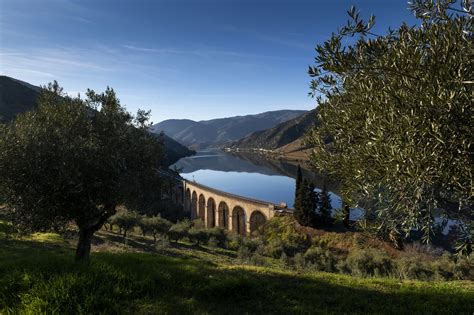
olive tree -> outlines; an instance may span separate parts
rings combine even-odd
[[[382,35],[373,34],[374,16],[364,21],[353,7],[349,11],[350,21],[324,43],[316,47],[315,64],[309,67],[309,74],[312,78],[310,95],[318,99],[320,125],[309,133],[308,140],[314,147],[311,159],[316,168],[341,180],[344,201],[365,206],[376,232],[398,244],[414,230],[422,231],[426,242],[434,235],[435,213],[441,212],[444,217],[461,221],[463,248],[469,252],[473,236],[472,161],[472,139],[474,124],[472,120],[472,76],[474,72],[473,10],[471,1],[464,0],[458,8],[459,1],[443,0],[417,0],[409,5],[419,22],[416,26],[403,25]]]
[[[118,205],[124,205],[131,210],[139,208],[142,197],[151,190],[157,192],[160,188],[160,180],[158,170],[163,155],[162,144],[146,130],[149,112],[139,111],[136,117],[129,114],[121,104],[113,89],[107,88],[105,92],[99,94],[91,90],[87,91],[85,100],[66,96],[56,82],[44,88],[38,100],[38,107],[33,111],[21,114],[13,121],[0,128],[0,193],[10,208],[16,225],[24,231],[62,230],[71,223],[75,223],[79,230],[79,239],[76,252],[76,260],[88,260],[91,246],[91,237],[115,213]]]

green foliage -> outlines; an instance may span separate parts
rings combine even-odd
[[[218,227],[213,227],[215,228],[208,229],[207,232],[209,236],[209,241],[212,239],[216,246],[224,248],[227,247],[228,241],[228,236],[226,230],[222,228]]]
[[[328,225],[332,224],[333,220],[331,215],[332,211],[331,212],[332,208],[330,196],[326,186],[324,185],[322,190],[320,194],[319,195],[318,201],[319,219],[323,225]]]
[[[134,118],[120,103],[113,89],[108,88],[104,93],[98,94],[91,90],[86,93],[87,99],[71,98],[63,94],[61,87],[55,82],[44,88],[38,99],[38,107],[33,111],[18,115],[16,119],[0,129],[0,193],[11,208],[17,226],[24,231],[62,230],[72,221],[79,227],[80,233],[76,259],[88,259],[92,235],[115,213],[117,205],[124,204],[130,209],[137,209],[144,203],[152,190],[155,196],[161,184],[157,171],[163,155],[161,143],[146,131],[146,116],[142,113],[138,115],[139,122],[134,123]]]
[[[315,147],[311,158],[313,167],[341,180],[343,199],[351,204],[359,204],[365,208],[378,234],[397,243],[414,229],[422,230],[426,242],[433,236],[434,210],[443,210],[443,216],[463,221],[461,237],[466,253],[470,253],[473,234],[472,163],[471,148],[474,124],[472,120],[472,84],[474,40],[472,31],[473,13],[470,1],[462,1],[462,8],[453,8],[455,1],[417,0],[410,6],[420,20],[420,25],[410,27],[405,24],[385,35],[375,35],[370,31],[376,20],[372,17],[365,23],[353,7],[349,12],[351,21],[323,44],[316,47],[315,65],[310,67],[312,95],[318,97],[320,126],[314,128],[308,136],[308,142]],[[347,36],[355,36],[355,40],[347,40]]]
[[[109,222],[113,225],[117,225],[119,227],[120,231],[124,238],[127,236],[127,232],[134,227],[137,226],[140,220],[136,213],[134,213],[127,211],[120,211],[111,217]]]
[[[311,245],[308,237],[298,232],[295,227],[295,220],[289,216],[282,216],[280,217],[275,217],[268,221],[265,226],[264,232],[262,236],[267,246],[267,252],[270,256],[279,257],[278,253],[283,250],[288,256],[292,256],[298,252],[304,251]]]
[[[192,224],[189,220],[185,219],[171,226],[169,230],[168,231],[168,235],[169,239],[175,242],[179,242],[178,241],[188,237],[188,232],[191,228]]]
[[[304,273],[270,267],[236,266],[222,262],[217,254],[202,258],[203,248],[188,248],[169,254],[165,251],[158,253],[93,253],[92,263],[88,265],[73,263],[70,258],[74,253],[69,249],[49,246],[28,241],[17,241],[0,239],[0,313],[31,314],[56,312],[62,314],[98,313],[107,314],[179,313],[218,314],[241,313],[284,314],[322,312],[371,314],[394,313],[434,313],[461,314],[473,308],[473,299],[472,283],[466,282],[406,282],[388,279],[364,279],[325,273]]]
[[[393,267],[391,258],[384,252],[379,250],[369,248],[364,250],[356,250],[351,252],[347,257],[346,262],[348,269],[350,269],[353,275],[362,276],[376,276],[378,277],[391,275],[393,271]]]
[[[337,271],[336,264],[338,259],[329,249],[318,246],[311,246],[304,254],[304,260],[308,268],[320,271],[333,272]]]
[[[167,235],[167,234],[169,230],[172,225],[169,221],[165,219],[160,216],[156,216],[152,217],[141,217],[139,223],[142,230],[143,231],[147,231],[151,232],[155,242],[156,242],[158,234],[159,235]]]
[[[318,200],[318,194],[314,190],[315,188],[313,184],[309,182],[304,178],[301,183],[297,185],[298,188],[296,192],[295,208],[294,215],[299,224],[306,226],[313,226],[316,220],[316,211]]]

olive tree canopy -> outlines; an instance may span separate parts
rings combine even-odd
[[[312,162],[317,169],[325,171],[341,180],[343,195],[347,202],[364,206],[367,211],[367,218],[372,218],[372,226],[379,234],[394,240],[401,240],[415,230],[422,231],[426,242],[434,235],[436,213],[441,212],[442,217],[461,221],[459,238],[463,245],[460,249],[470,251],[473,234],[472,141],[474,124],[472,118],[474,61],[473,12],[471,1],[419,0],[409,4],[419,22],[416,26],[403,25],[382,35],[373,34],[375,19],[372,15],[366,23],[353,7],[349,11],[350,21],[323,44],[316,47],[315,64],[309,67],[309,73],[312,78],[310,94],[318,98],[320,127],[315,127],[308,136],[308,141],[313,145]]]
[[[146,130],[149,112],[141,111],[134,117],[123,108],[113,89],[108,88],[104,93],[98,94],[91,90],[87,91],[85,100],[65,96],[56,82],[44,88],[38,100],[38,107],[33,111],[21,114],[13,121],[2,127],[0,141],[0,192],[11,210],[14,220],[18,227],[25,231],[61,230],[71,223],[75,223],[79,229],[79,240],[75,259],[88,259],[92,236],[116,210],[117,205],[126,205],[133,209],[137,207],[145,193],[151,190],[156,193],[160,191],[160,180],[157,172],[163,156],[162,144]]]

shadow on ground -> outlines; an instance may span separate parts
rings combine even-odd
[[[253,267],[246,268],[225,266],[189,257],[173,257],[147,253],[127,253],[123,254],[101,253],[93,254],[91,265],[73,263],[73,251],[60,245],[8,239],[0,239],[0,312],[27,312],[38,313],[54,310],[60,313],[177,313],[181,314],[192,313],[238,314],[247,313],[385,313],[431,313],[470,314],[474,308],[474,292],[448,284],[436,285],[425,283],[400,283],[383,279],[361,279],[338,275],[319,274],[311,275],[300,275]]]

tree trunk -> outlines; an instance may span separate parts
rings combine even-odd
[[[104,204],[104,211],[101,216],[92,221],[75,221],[79,228],[79,239],[76,251],[75,258],[75,262],[89,262],[89,259],[93,234],[97,231],[106,223],[107,219],[116,213],[116,205],[112,203],[113,204]]]
[[[75,257],[75,261],[80,262],[88,262],[91,248],[91,242],[94,231],[93,229],[80,229],[79,234],[79,239],[76,251]]]

